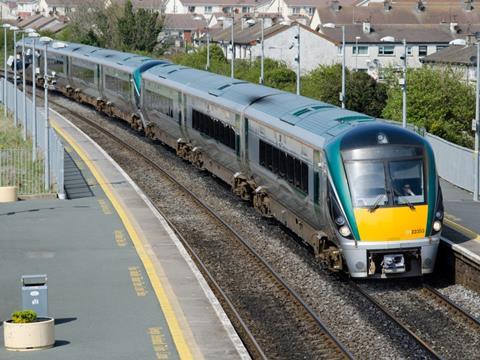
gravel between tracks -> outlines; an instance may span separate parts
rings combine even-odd
[[[442,294],[448,297],[455,303],[460,306],[470,314],[479,320],[480,320],[480,294],[477,293],[461,285],[453,285],[442,288],[437,288]]]
[[[207,174],[199,172],[164,147],[150,142],[126,129],[125,125],[104,118],[92,109],[86,108],[61,97],[54,97],[56,101],[85,116],[96,121],[132,144],[145,153],[158,158],[160,165],[222,215],[225,220],[245,237],[249,239],[254,247],[281,275],[318,314],[326,324],[352,352],[358,358],[404,359],[425,358],[426,354],[418,345],[392,323],[380,312],[347,284],[323,268],[303,246],[294,241],[291,235],[274,222],[262,219],[252,208],[235,197],[226,186]],[[139,171],[130,175],[148,195],[148,189],[141,185],[145,181],[143,172]],[[95,135],[80,122],[71,119],[95,139]],[[128,171],[129,164],[119,164]],[[176,204],[168,204],[174,211]],[[108,152],[108,144],[104,146]]]
[[[478,349],[480,345],[480,334],[477,328],[466,324],[463,318],[452,314],[446,307],[442,306],[427,295],[430,293],[422,291],[422,286],[418,283],[416,287],[409,279],[393,282],[386,282],[382,284],[366,283],[362,286],[399,318],[415,333],[432,346],[435,351],[445,359],[471,359],[478,358]]]

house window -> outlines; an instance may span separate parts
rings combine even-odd
[[[358,46],[353,46],[353,55],[357,55],[357,48],[358,50],[358,55],[363,56],[367,56],[369,52],[368,50],[368,46],[366,45],[356,45]]]
[[[312,7],[308,7],[307,6],[306,11],[309,15],[313,15],[314,11],[314,8]]]
[[[242,9],[242,13],[249,13],[250,11],[250,7],[248,6],[243,6]]]
[[[210,14],[208,13],[212,13],[212,6],[205,6],[204,8],[204,12]]]
[[[436,49],[437,52],[447,47],[446,45],[438,45],[437,44]]]
[[[308,193],[308,185],[309,181],[308,174],[308,164],[288,154],[282,150],[260,139],[259,144],[259,162],[261,166],[267,169],[281,178],[287,181],[304,193]]]
[[[194,13],[195,11],[195,6],[190,6],[189,5],[188,10],[190,13]]]
[[[379,56],[393,56],[395,47],[394,45],[382,45],[378,47],[378,52]]]
[[[427,46],[425,45],[420,45],[419,48],[419,57],[427,56]]]
[[[300,14],[300,7],[293,7],[292,10],[292,14]]]

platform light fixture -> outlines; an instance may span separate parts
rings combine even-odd
[[[17,63],[16,42],[16,38],[17,32],[23,31],[16,26],[11,26],[9,30],[13,31],[13,66],[14,74],[13,79],[14,89],[13,93],[14,101],[13,113],[14,119],[14,125],[17,126],[18,124],[17,103],[17,96],[16,92],[17,88]]]
[[[322,27],[327,28],[341,28],[342,30],[342,89],[340,95],[340,99],[342,108],[345,109],[346,107],[346,67],[345,60],[346,62],[345,55],[345,25],[337,25],[333,23],[326,23],[322,25]]]
[[[50,128],[49,119],[48,96],[48,82],[49,78],[48,73],[48,46],[52,41],[51,37],[42,36],[39,40],[44,46],[44,84],[44,111],[45,129],[44,127],[45,135],[45,154],[44,158],[45,162],[44,164],[45,172],[45,190],[48,192],[50,189],[50,156],[49,152],[50,148],[49,139],[49,126]]]
[[[473,201],[479,201],[479,180],[480,176],[479,171],[479,148],[480,126],[480,63],[480,31],[475,33],[477,51],[476,62],[476,105],[475,128],[475,135],[474,158],[474,184]]]
[[[25,61],[26,61],[25,56],[25,34],[27,34],[27,38],[30,34],[36,33],[34,32],[36,31],[30,28],[26,28],[22,33],[22,96],[23,108],[22,106],[24,123],[23,133],[23,137],[25,141],[27,137],[27,117],[26,94],[26,78],[25,74],[26,70]]]
[[[233,12],[231,16],[223,16],[218,18],[218,20],[223,21],[226,19],[232,19],[231,28],[231,74],[230,73],[232,80],[234,77],[234,68],[235,52],[234,33],[234,26],[235,20],[234,22],[234,17]]]
[[[36,100],[36,41],[40,36],[38,33],[34,32],[28,34],[28,38],[32,38],[32,108],[33,114],[32,112],[33,117],[32,126],[33,127],[32,132],[32,158],[35,162],[37,151],[37,123]]]
[[[2,27],[4,30],[4,83],[3,92],[4,112],[4,116],[6,119],[7,115],[7,95],[6,97],[7,91],[7,73],[8,75],[7,68],[7,33],[8,29],[12,26],[9,24],[3,24]]]
[[[204,20],[205,22],[205,27],[207,42],[207,58],[206,63],[205,70],[208,71],[210,67],[210,33],[208,24],[208,20],[204,17],[200,16],[195,16],[194,19],[195,20],[199,21]]]

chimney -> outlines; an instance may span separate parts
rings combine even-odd
[[[458,23],[451,22],[450,25],[450,32],[454,34],[457,34],[459,32],[459,28]]]
[[[371,32],[371,23],[369,22],[363,22],[362,26],[363,32],[363,33],[368,34]]]
[[[467,11],[472,11],[473,9],[473,1],[471,0],[464,0],[464,9]]]
[[[425,5],[422,0],[418,0],[417,2],[416,9],[417,11],[421,12],[425,11]]]
[[[391,2],[389,0],[385,0],[384,3],[384,10],[387,12],[391,10],[392,9]]]
[[[332,4],[331,7],[335,12],[339,12],[341,10],[341,6],[338,0],[334,0],[333,2],[332,0]]]

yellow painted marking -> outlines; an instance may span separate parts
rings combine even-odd
[[[106,215],[111,215],[112,213],[112,209],[111,211],[110,207],[105,199],[98,199],[98,203],[99,203],[103,213]]]
[[[141,297],[146,296],[148,292],[145,288],[145,284],[144,279],[138,266],[132,266],[128,268],[130,273],[130,275],[134,289],[137,295]]]
[[[160,328],[156,327],[154,328],[149,328],[149,332],[151,339],[152,344],[156,357],[156,359],[166,359],[170,358],[170,352],[168,348],[168,344],[166,343],[164,335],[161,330]]]
[[[114,207],[122,221],[144,266],[146,272],[149,278],[167,322],[171,335],[173,339],[179,355],[181,359],[193,359],[191,351],[187,344],[185,337],[175,315],[169,299],[156,272],[152,261],[146,251],[136,229],[133,225],[128,215],[101,172],[96,166],[88,157],[81,147],[79,147],[72,137],[61,128],[55,121],[51,121],[52,126],[73,148],[82,159],[98,182]]]
[[[447,216],[449,217],[445,216],[444,223],[455,230],[473,240],[478,241],[480,242],[480,235],[478,234],[474,231],[467,228],[462,225],[455,222],[449,219],[450,217],[451,219],[451,215]]]
[[[425,237],[428,212],[428,205],[419,205],[412,209],[407,206],[387,208],[379,208],[372,212],[364,208],[358,208],[354,209],[355,217],[360,235],[360,238],[365,241],[385,241],[408,240],[412,240]]]
[[[116,230],[114,234],[115,234],[115,240],[118,246],[121,247],[125,247],[127,244],[128,243],[125,235],[123,231],[124,230]]]

